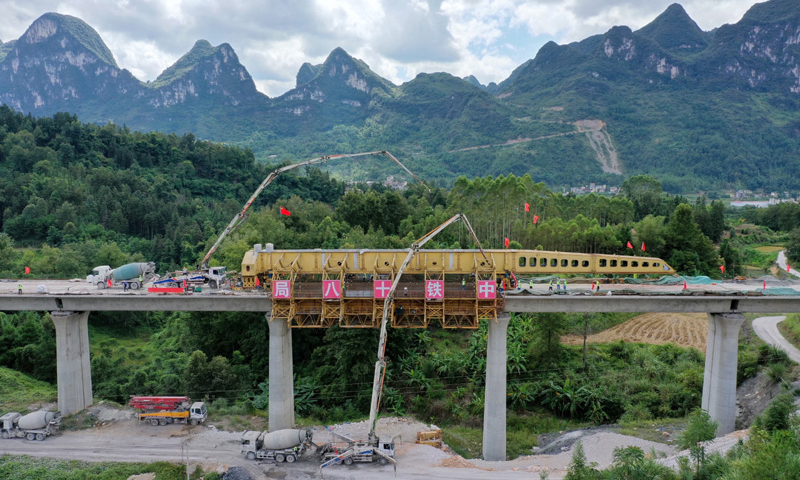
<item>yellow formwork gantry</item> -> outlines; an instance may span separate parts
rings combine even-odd
[[[624,274],[671,274],[676,272],[665,262],[655,257],[571,253],[534,250],[457,250],[419,250],[403,272],[403,286],[394,294],[395,312],[391,312],[393,326],[403,328],[426,328],[431,321],[439,321],[444,328],[476,328],[480,319],[496,319],[497,310],[502,308],[502,297],[492,300],[479,300],[474,289],[477,280],[498,280],[498,276],[564,275],[579,274],[609,275]],[[272,319],[284,320],[294,327],[327,327],[336,324],[346,327],[375,327],[383,312],[383,300],[374,298],[371,285],[374,280],[394,280],[408,250],[371,250],[367,249],[337,250],[278,250],[254,248],[246,253],[242,262],[242,283],[244,289],[255,289],[259,284],[269,291],[273,279],[290,280],[292,287],[292,297],[287,299],[273,299]],[[424,285],[424,280],[442,280],[452,289],[442,300],[427,300],[413,285]],[[339,280],[343,292],[339,299],[323,299],[322,286],[325,280]],[[472,290],[465,295],[452,290],[453,285],[460,286],[462,279],[469,280]]]

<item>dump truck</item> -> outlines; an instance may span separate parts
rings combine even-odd
[[[154,426],[176,423],[195,425],[205,422],[207,415],[207,408],[204,402],[192,402],[190,398],[185,396],[132,396],[128,404],[139,411],[136,415],[137,419]]]
[[[56,412],[42,410],[23,415],[16,412],[9,412],[0,417],[0,435],[3,439],[14,438],[25,438],[30,441],[36,440],[43,441],[46,437],[54,434],[58,432],[61,420],[61,413],[57,411]]]
[[[94,268],[91,274],[87,276],[86,281],[91,284],[96,285],[98,289],[103,289],[112,286],[120,286],[124,283],[127,283],[128,288],[135,290],[140,288],[143,284],[156,276],[156,266],[154,262],[140,262],[136,263],[130,263],[114,269],[107,265],[99,266]]]
[[[312,433],[310,429],[283,429],[271,432],[245,431],[242,436],[241,443],[241,452],[249,460],[261,459],[274,461],[278,463],[284,462],[293,463],[306,452],[312,444]]]
[[[356,441],[344,435],[334,432],[330,432],[335,436],[341,439],[345,443],[339,442],[332,442],[324,445],[317,450],[319,454],[322,462],[320,469],[339,464],[350,465],[357,462],[364,463],[369,463],[377,461],[383,466],[391,462],[394,466],[396,471],[395,448],[395,436],[389,440],[376,438],[369,441]]]

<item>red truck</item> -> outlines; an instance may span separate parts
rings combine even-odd
[[[190,398],[185,396],[131,396],[129,406],[141,411],[137,415],[138,419],[154,425],[165,425],[169,423],[188,423],[192,425],[196,425],[205,421],[207,417],[207,409],[204,402],[192,402]]]

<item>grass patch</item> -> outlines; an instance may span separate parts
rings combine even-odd
[[[125,479],[133,475],[148,473],[155,473],[155,480],[186,480],[186,465],[178,465],[167,462],[141,463],[107,462],[86,462],[82,461],[53,459],[44,457],[36,458],[24,456],[1,455],[0,460],[0,478],[7,480],[26,480],[30,479],[45,480],[83,480],[89,478],[96,480],[114,480]],[[220,478],[215,472],[205,473],[198,466],[190,476],[191,480],[216,480]]]
[[[509,410],[507,416],[507,443],[506,448],[507,458],[513,459],[523,455],[532,455],[531,448],[538,445],[538,438],[540,434],[557,431],[571,430],[588,426],[585,422],[579,422],[557,418],[548,413],[535,412],[522,415],[517,414]],[[468,427],[459,425],[442,427],[443,437],[444,442],[457,453],[466,459],[482,458],[483,429],[478,427]]]
[[[443,441],[458,454],[465,458],[480,458],[482,454],[482,438],[483,432],[482,428],[473,428],[462,426],[454,426],[450,427],[442,427]]]
[[[762,245],[764,246],[759,246],[755,247],[756,250],[763,253],[775,253],[780,252],[780,251],[785,249],[785,247],[780,245]]]
[[[619,434],[627,435],[655,442],[671,444],[675,442],[678,434],[685,430],[687,423],[687,418],[666,418],[654,420],[642,420],[620,421],[619,426],[616,430]]]
[[[48,383],[33,378],[11,369],[0,367],[0,412],[15,411],[22,413],[27,413],[31,404],[53,403],[57,402],[57,390],[55,386]]]
[[[800,315],[796,314],[790,314],[784,321],[778,324],[778,328],[781,333],[790,343],[796,347],[800,347]]]

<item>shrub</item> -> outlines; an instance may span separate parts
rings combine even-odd
[[[705,410],[697,409],[690,415],[686,430],[678,436],[678,446],[683,449],[687,449],[695,447],[697,443],[710,440],[715,438],[717,429],[719,424],[711,419],[710,415]]]

